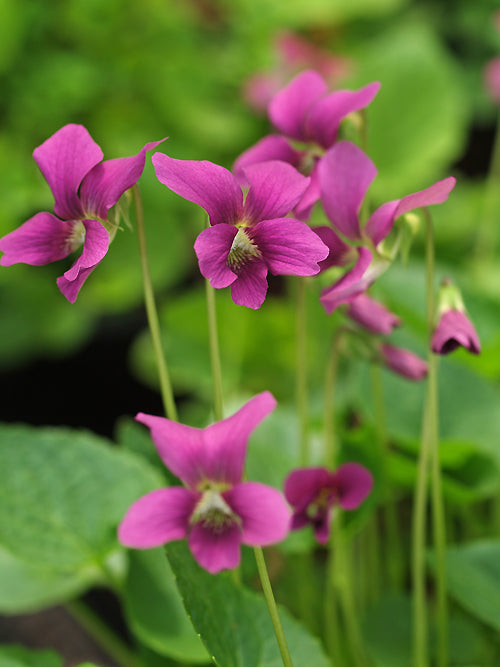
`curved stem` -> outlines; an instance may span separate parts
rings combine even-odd
[[[283,664],[286,667],[293,667],[293,665],[282,626],[272,589],[262,549],[259,547],[254,547],[254,552],[260,579],[264,595],[266,601],[276,637],[278,642]]]
[[[297,338],[296,349],[296,386],[297,408],[299,423],[300,463],[302,467],[307,465],[309,461],[308,422],[307,377],[307,314],[306,283],[304,277],[298,277],[297,282],[296,323],[296,334]]]
[[[88,607],[84,604],[78,601],[72,601],[64,604],[65,608],[75,619],[95,640],[114,661],[122,667],[141,667],[142,663],[139,659],[119,637],[113,633],[105,623]]]
[[[220,421],[223,417],[223,401],[222,376],[219,347],[217,325],[215,297],[215,290],[210,285],[208,278],[205,282],[206,286],[206,294],[208,322],[210,357],[211,363],[214,392],[214,411],[215,421]]]
[[[150,332],[156,359],[162,397],[166,415],[169,419],[177,421],[178,417],[167,364],[162,345],[158,316],[147,255],[143,210],[139,187],[135,184],[132,189],[135,209],[138,241],[142,273],[145,304]]]

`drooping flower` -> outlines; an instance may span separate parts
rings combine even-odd
[[[281,160],[289,163],[311,178],[310,184],[300,201],[295,207],[294,214],[301,219],[307,219],[313,206],[320,197],[320,191],[318,177],[318,166],[321,162],[325,153],[336,141],[341,121],[352,112],[360,110],[369,105],[381,87],[378,82],[372,83],[357,91],[339,90],[328,94],[328,87],[322,76],[317,71],[307,70],[298,75],[286,86],[274,96],[269,106],[269,118],[282,135],[267,135],[254,146],[244,152],[235,162],[234,171],[240,182],[246,183],[245,168],[250,165],[271,160]],[[302,142],[308,145],[304,150],[299,150],[292,145],[289,140]]]
[[[373,478],[370,472],[362,465],[355,463],[342,464],[334,473],[323,467],[311,468],[305,468],[292,471],[285,481],[285,497],[293,508],[292,522],[291,526],[292,530],[298,530],[309,524],[313,527],[316,538],[321,544],[326,544],[329,538],[332,515],[336,504],[345,510],[354,510],[364,501],[371,491],[373,486]]]
[[[329,314],[342,303],[349,302],[364,292],[390,264],[391,260],[385,253],[381,244],[391,231],[397,218],[416,208],[425,207],[446,201],[457,180],[452,176],[437,182],[426,189],[383,204],[374,211],[362,229],[359,215],[366,193],[377,172],[374,164],[359,147],[349,141],[341,141],[328,150],[318,166],[318,174],[322,203],[326,214],[335,230],[351,241],[362,244],[358,249],[359,257],[354,267],[335,284],[323,290],[320,300]]]
[[[157,489],[136,501],[129,509],[119,527],[118,533],[120,542],[126,546],[141,549],[156,547],[174,540],[186,538],[193,556],[202,567],[212,573],[237,567],[240,561],[240,545],[264,546],[279,542],[288,534],[291,513],[281,493],[274,489],[258,482],[242,481],[248,438],[257,425],[274,409],[276,402],[270,392],[263,392],[249,401],[233,416],[201,429],[191,427],[160,417],[139,413],[136,419],[150,428],[153,440],[164,463],[186,486]]]
[[[401,320],[391,312],[382,304],[363,293],[358,296],[349,303],[346,313],[353,320],[372,333],[384,335],[389,335],[393,329],[401,324]]]
[[[309,180],[288,164],[275,161],[248,167],[245,171],[250,187],[244,203],[242,190],[232,173],[220,166],[207,161],[191,161],[177,160],[157,152],[152,158],[158,179],[177,194],[203,207],[209,215],[210,226],[199,234],[194,246],[202,275],[216,288],[231,287],[231,296],[235,303],[257,310],[264,302],[267,291],[267,274],[311,276],[319,272],[318,262],[328,256],[328,250],[318,236],[304,223],[296,219],[283,217],[290,212],[307,188]]]
[[[83,244],[82,254],[68,271],[56,281],[60,289],[70,302],[74,302],[82,285],[106,254],[110,240],[116,229],[108,219],[108,210],[116,204],[124,192],[133,186],[139,179],[144,168],[146,152],[158,146],[163,140],[146,144],[142,150],[135,156],[102,161],[103,154],[84,126],[68,123],[33,151],[33,156],[54,195],[54,213],[42,212],[36,214],[17,229],[0,239],[0,251],[5,252],[0,261],[1,266],[23,263],[39,266],[65,258]]]
[[[414,353],[408,350],[393,345],[388,343],[381,343],[378,349],[382,362],[391,370],[395,373],[411,380],[418,381],[423,380],[426,376],[428,371],[428,367],[427,363]]]
[[[479,338],[473,325],[467,315],[461,294],[457,287],[447,278],[441,286],[438,299],[438,320],[432,336],[431,348],[434,353],[444,355],[449,353],[461,346],[475,354],[479,354],[481,349]]]

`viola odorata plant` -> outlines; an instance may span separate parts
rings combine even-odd
[[[464,348],[476,355],[480,353],[481,347],[480,341],[474,326],[468,317],[460,290],[447,278],[441,286],[438,297],[438,312],[436,324],[432,337],[431,346],[433,352],[442,355],[448,354],[460,347]]]

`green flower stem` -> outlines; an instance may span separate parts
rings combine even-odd
[[[309,461],[308,405],[307,378],[307,304],[306,281],[305,277],[298,277],[296,282],[297,286],[296,306],[296,390],[297,410],[299,422],[300,465],[303,467],[308,465]]]
[[[371,364],[371,382],[374,407],[376,432],[380,457],[384,467],[384,478],[388,491],[384,507],[384,517],[387,552],[391,556],[386,559],[387,572],[390,585],[394,589],[400,589],[402,585],[403,571],[403,564],[402,543],[401,543],[396,500],[388,483],[388,463],[389,451],[387,434],[385,405],[381,369],[377,364]],[[374,532],[378,536],[379,530]]]
[[[342,342],[345,331],[341,326],[334,332],[331,347],[330,354],[327,363],[324,388],[324,463],[326,467],[332,469],[335,467],[338,454],[338,445],[336,436],[335,421],[335,412],[334,408],[339,360],[340,356]]]
[[[102,620],[88,607],[80,601],[72,601],[65,603],[64,607],[75,619],[98,643],[104,650],[116,663],[122,667],[142,667],[142,662],[129,648],[120,638],[116,636]]]
[[[254,552],[260,579],[264,595],[268,608],[279,647],[284,667],[293,667],[293,665],[282,626],[272,589],[262,549],[259,547],[254,547]]]
[[[223,417],[223,401],[222,376],[218,337],[215,297],[215,290],[211,286],[207,278],[205,282],[206,286],[206,294],[208,321],[209,340],[210,356],[212,372],[214,392],[214,411],[215,421],[220,421]]]
[[[147,255],[144,221],[142,202],[138,186],[134,185],[132,189],[135,209],[138,241],[142,272],[145,304],[150,332],[154,349],[164,407],[166,415],[170,420],[178,421],[177,412],[167,364],[162,345],[158,316]]]
[[[434,287],[434,233],[432,220],[428,209],[423,209],[426,223],[427,292],[427,317],[429,344],[428,375],[428,437],[430,441],[429,449],[431,454],[431,475],[433,530],[433,537],[436,559],[437,613],[438,625],[437,630],[438,652],[438,667],[445,667],[448,663],[448,616],[446,570],[446,527],[439,455],[438,391],[438,360],[431,350],[430,343],[434,327],[435,310]]]

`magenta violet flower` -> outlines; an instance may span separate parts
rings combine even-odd
[[[240,545],[264,546],[282,541],[289,531],[290,511],[280,492],[261,483],[242,480],[248,438],[253,430],[275,408],[276,402],[270,392],[263,392],[249,401],[234,415],[202,429],[186,426],[164,418],[139,413],[136,419],[150,428],[153,440],[164,463],[186,485],[155,490],[139,499],[130,507],[120,525],[118,532],[120,542],[126,546],[141,549],[153,548],[171,541],[187,538],[192,555],[202,567],[212,573],[237,567],[240,561]]]
[[[341,121],[348,115],[369,105],[380,88],[379,82],[374,82],[357,91],[339,90],[329,93],[327,84],[319,73],[313,70],[307,70],[298,75],[273,97],[269,106],[269,118],[282,135],[268,135],[242,154],[235,163],[234,168],[235,173],[240,182],[245,183],[245,168],[249,165],[270,160],[280,160],[290,163],[303,173],[311,177],[310,185],[293,212],[299,219],[307,219],[313,206],[320,197],[320,193],[317,170],[324,154],[336,141]],[[295,148],[289,140],[305,143],[307,147],[302,150]]]
[[[371,491],[373,486],[373,478],[371,473],[363,466],[357,463],[342,464],[334,473],[323,467],[298,469],[291,472],[285,482],[284,492],[287,500],[293,508],[291,530],[297,530],[309,524],[313,526],[316,539],[322,544],[326,544],[329,538],[332,516],[335,504],[346,510],[354,510],[364,501]]]
[[[418,381],[422,380],[426,377],[428,369],[427,363],[418,356],[412,352],[403,348],[398,347],[388,343],[381,343],[378,349],[382,363],[395,373],[411,380]]]
[[[177,160],[157,152],[153,157],[153,163],[159,180],[177,194],[203,207],[209,215],[210,226],[201,232],[194,245],[201,273],[215,289],[231,286],[231,296],[235,303],[257,310],[264,302],[267,291],[267,274],[311,276],[319,272],[318,262],[328,256],[328,249],[314,232],[302,221],[285,217],[299,200],[310,180],[298,173],[291,165],[277,161],[249,166],[245,171],[250,187],[244,203],[242,190],[232,173],[220,166],[207,161],[191,161]]]
[[[385,335],[389,335],[393,329],[401,324],[401,320],[391,312],[381,303],[373,299],[364,292],[349,302],[346,313],[349,317],[371,333]]]
[[[434,353],[444,355],[449,353],[461,346],[475,354],[479,354],[481,349],[479,338],[473,325],[467,315],[460,290],[447,278],[440,288],[438,299],[438,320],[431,339],[431,348]]]
[[[83,244],[82,254],[65,274],[56,280],[61,291],[70,302],[74,302],[82,285],[106,254],[111,236],[116,230],[108,220],[108,210],[116,204],[124,192],[133,186],[141,176],[144,167],[146,151],[156,147],[161,141],[149,143],[135,156],[115,159],[102,162],[103,154],[84,126],[68,123],[33,151],[33,156],[55,197],[54,213],[42,212],[36,214],[17,229],[0,239],[0,251],[5,252],[0,261],[1,266],[23,263],[39,266],[65,258]]]
[[[374,164],[359,147],[349,141],[341,141],[328,150],[318,166],[318,174],[321,193],[321,200],[326,214],[336,231],[351,241],[362,244],[358,249],[358,259],[354,267],[333,285],[323,290],[320,300],[329,314],[342,303],[349,302],[364,292],[389,266],[392,258],[387,257],[381,244],[390,232],[396,219],[414,209],[444,202],[455,185],[455,177],[449,177],[434,184],[426,189],[383,204],[374,211],[362,229],[360,221],[359,213],[367,191],[377,172]]]

